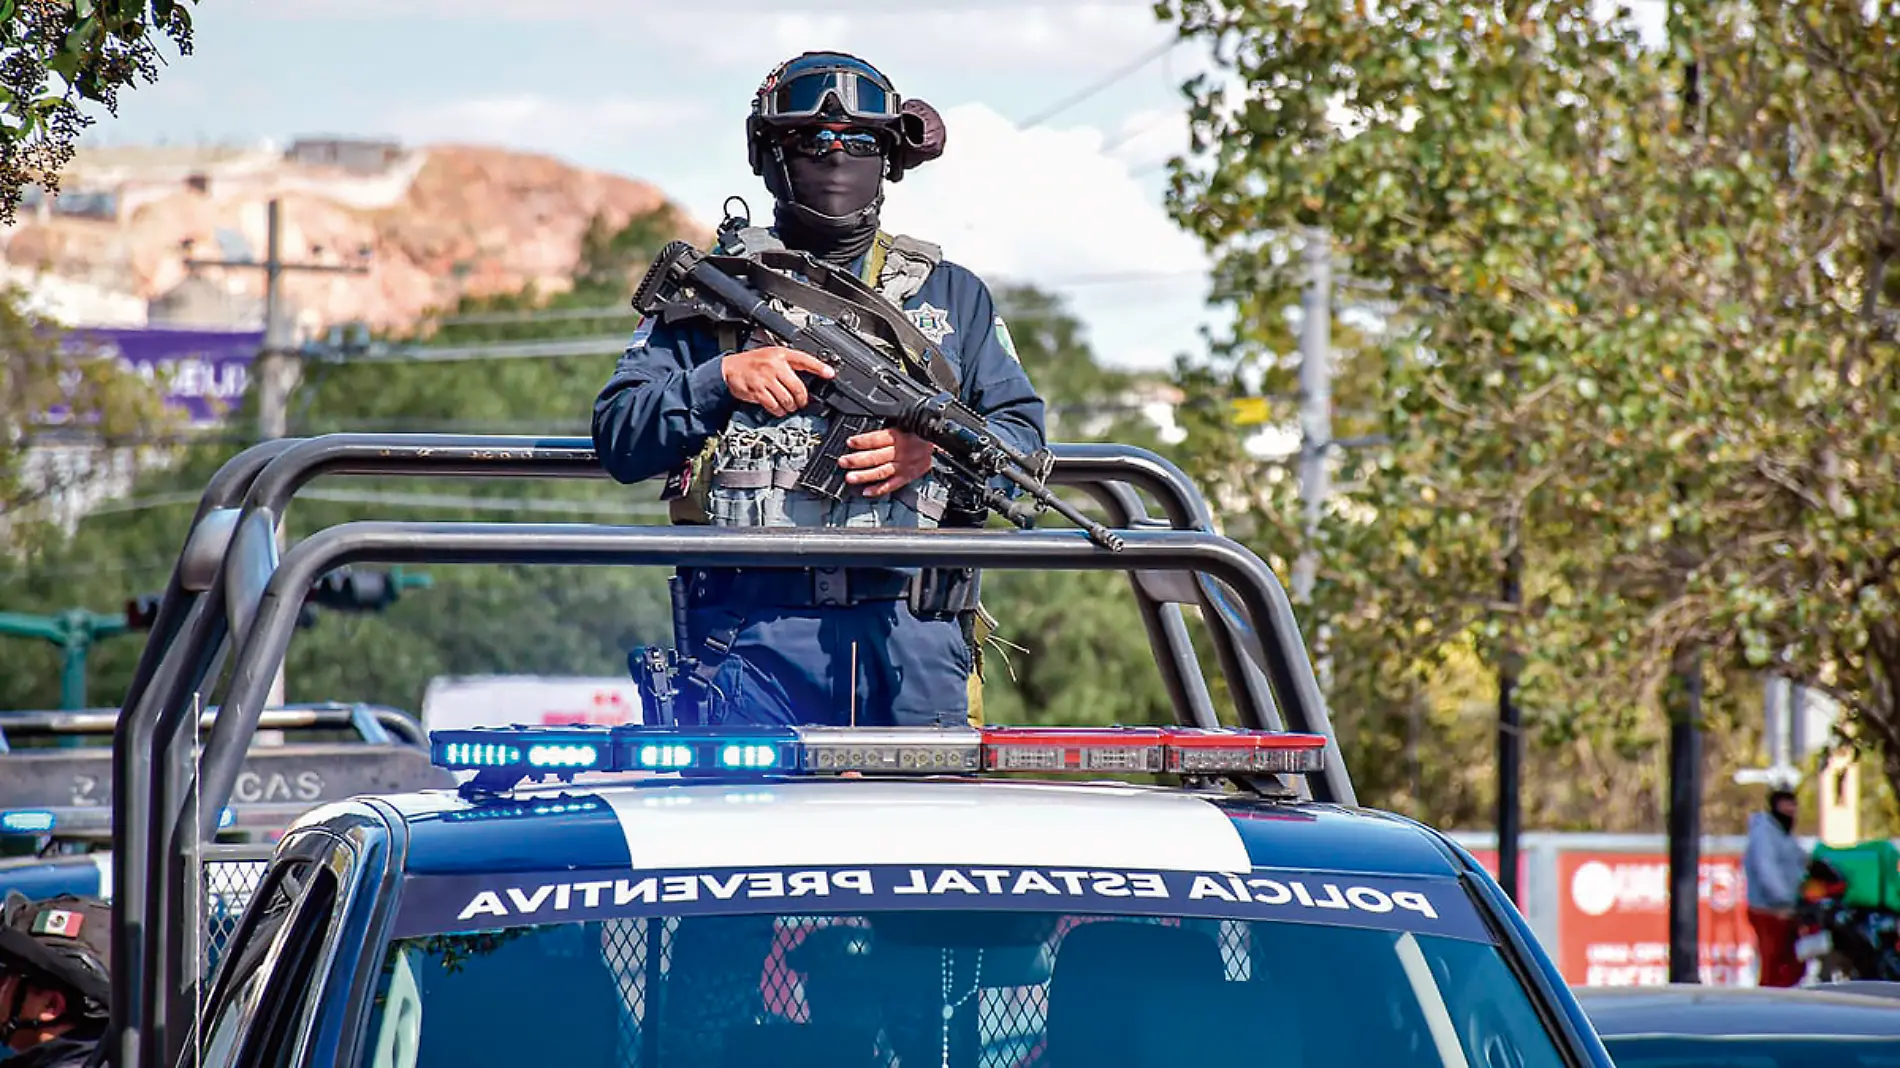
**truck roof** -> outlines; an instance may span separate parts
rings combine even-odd
[[[1444,838],[1419,824],[1387,813],[1328,804],[1279,801],[1206,791],[1116,783],[927,779],[827,779],[686,783],[666,775],[649,781],[596,787],[524,788],[502,796],[465,798],[449,790],[385,796],[386,811],[408,827],[405,871],[417,874],[479,874],[574,868],[694,869],[868,864],[1081,866],[1169,871],[1240,871],[1264,866],[1387,875],[1455,877],[1462,867]],[[314,811],[306,823],[335,812]]]

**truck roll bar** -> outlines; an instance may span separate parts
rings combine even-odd
[[[1086,493],[1128,537],[1124,551],[1110,554],[1069,531],[785,532],[679,527],[505,524],[351,523],[321,531],[279,556],[276,530],[300,488],[321,475],[506,478],[605,478],[590,440],[583,438],[430,434],[338,434],[265,442],[232,457],[208,483],[122,708],[114,745],[115,960],[124,964],[114,990],[113,1014],[123,1068],[159,1068],[176,1058],[192,1010],[177,963],[189,957],[175,922],[190,897],[185,846],[215,819],[242,763],[267,688],[280,662],[304,591],[323,570],[354,561],[783,567],[789,554],[807,566],[953,566],[1126,570],[1178,721],[1197,726],[1219,722],[1180,606],[1199,606],[1243,726],[1308,730],[1328,738],[1327,771],[1300,783],[1318,801],[1357,803],[1286,589],[1256,555],[1216,533],[1206,499],[1178,467],[1149,450],[1111,444],[1057,444],[1051,482]],[[196,758],[183,730],[228,653],[233,671],[205,751]],[[192,811],[182,802],[203,786],[203,810]],[[1142,496],[1151,497],[1162,518],[1151,517]]]

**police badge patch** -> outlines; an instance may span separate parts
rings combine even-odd
[[[918,330],[933,344],[941,344],[946,336],[954,332],[946,311],[935,307],[927,302],[923,302],[918,308],[909,310],[906,313]]]
[[[1012,360],[1020,363],[1020,359],[1011,335],[1003,317],[999,314],[994,319],[994,328],[996,339],[998,344]]]

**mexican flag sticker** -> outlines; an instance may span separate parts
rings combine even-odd
[[[51,935],[71,938],[76,937],[83,924],[85,917],[81,914],[69,911],[49,909],[38,914],[32,922],[31,933],[39,935]]]

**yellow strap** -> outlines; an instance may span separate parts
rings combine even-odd
[[[861,281],[873,289],[877,288],[892,241],[892,237],[880,229],[865,259],[865,263],[861,275]]]
[[[969,710],[969,721],[972,726],[980,727],[984,724],[982,695],[983,691],[983,674],[984,646],[988,638],[994,631],[988,624],[985,613],[977,611],[973,627],[973,669],[968,679],[966,688]]]

